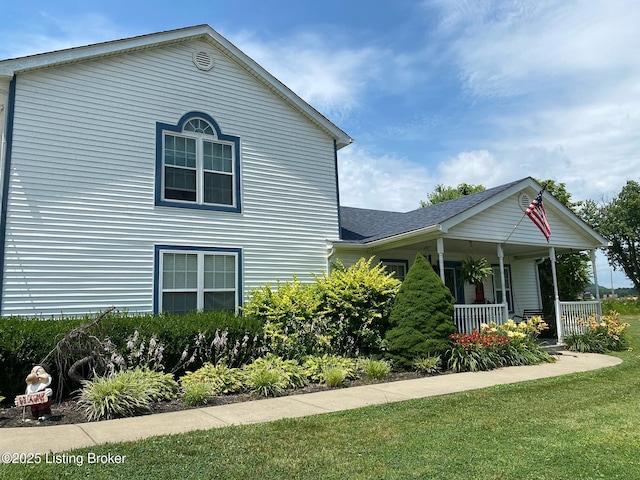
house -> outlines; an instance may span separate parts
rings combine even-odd
[[[1,315],[69,315],[96,312],[112,305],[135,312],[221,308],[237,309],[250,289],[296,274],[303,280],[328,268],[328,239],[339,238],[336,151],[352,142],[351,138],[210,27],[203,25],[76,48],[0,61],[0,100],[2,143],[2,215],[0,221]]]
[[[468,332],[491,320],[501,324],[508,318],[526,316],[527,312],[539,312],[543,309],[537,265],[545,258],[555,259],[556,254],[589,251],[596,285],[595,249],[607,246],[607,241],[549,193],[544,194],[543,203],[552,232],[549,243],[537,226],[523,213],[542,188],[536,181],[529,177],[457,199],[404,213],[341,207],[341,240],[333,243],[333,256],[348,264],[362,257],[374,256],[402,279],[418,252],[426,256],[454,295],[456,302],[454,319],[459,330]],[[575,329],[577,319],[601,313],[599,296],[592,302],[567,302],[558,300],[557,281],[553,268],[555,295],[555,319],[559,337]],[[484,281],[485,303],[477,304],[474,286],[460,280],[463,260],[486,258],[494,273]]]
[[[188,311],[194,309],[237,309],[253,288],[295,275],[303,281],[329,268],[330,262],[340,258],[347,264],[374,255],[402,278],[418,252],[427,256],[456,297],[456,320],[461,330],[473,328],[482,320],[501,320],[541,307],[536,265],[542,258],[570,251],[593,251],[607,242],[549,194],[544,200],[553,232],[550,244],[522,213],[541,186],[527,178],[435,206],[402,213],[344,207],[339,205],[337,151],[353,141],[350,137],[209,26],[203,25],[75,48],[0,61],[1,202],[0,233],[0,314],[5,315],[70,315],[96,312],[112,305],[134,312]],[[489,304],[473,305],[472,287],[459,281],[460,262],[467,257],[484,257],[491,263],[495,274],[484,283]]]

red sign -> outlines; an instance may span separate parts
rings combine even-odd
[[[15,401],[15,405],[20,407],[38,404],[46,403],[48,400],[48,398],[45,391],[29,394],[16,396]]]

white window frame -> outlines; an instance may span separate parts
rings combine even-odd
[[[163,311],[163,305],[164,293],[180,293],[195,292],[197,295],[197,311],[204,311],[205,303],[205,293],[226,292],[234,292],[234,310],[237,312],[240,306],[241,284],[241,249],[185,247],[163,246],[156,246],[156,267],[157,295],[154,307],[155,314]],[[163,284],[164,264],[165,254],[196,255],[197,259],[197,285],[195,289],[191,288],[177,288],[165,289]],[[235,271],[235,280],[233,288],[228,287],[222,288],[205,288],[205,276],[204,259],[208,256],[221,256],[234,258]]]
[[[501,289],[497,287],[501,279],[499,265],[492,265],[493,275],[493,288],[494,298],[497,303],[498,300],[498,292],[501,292],[502,299],[504,303],[507,303],[509,312],[514,312],[512,285],[512,276],[510,266],[505,263],[504,269],[506,288],[504,284]]]
[[[381,262],[387,269],[388,272],[397,272],[395,269],[391,270],[387,267],[402,267],[404,270],[404,274],[401,279],[397,274],[393,277],[403,282],[408,272],[409,267],[408,266],[408,261],[404,260],[382,259]]]
[[[178,202],[187,204],[191,204],[211,206],[235,207],[237,202],[236,196],[237,194],[234,187],[235,173],[235,145],[231,142],[220,141],[214,136],[199,133],[189,132],[175,132],[163,131],[162,140],[162,200],[166,202]],[[174,168],[192,170],[191,168],[165,164],[165,145],[167,134],[177,138],[187,138],[194,139],[196,143],[196,200],[194,201],[166,198],[166,187],[165,168],[168,167]],[[205,172],[211,172],[231,177],[231,185],[232,203],[211,203],[205,202],[204,195],[204,184]],[[231,146],[231,172],[208,170],[204,170],[204,159],[203,154],[205,141],[216,144]]]

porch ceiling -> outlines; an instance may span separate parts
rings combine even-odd
[[[393,252],[404,252],[413,255],[419,253],[432,257],[437,256],[437,240],[432,237],[410,243],[406,241],[373,246],[361,245],[369,252],[383,258],[387,256],[393,257]],[[468,255],[492,257],[497,256],[497,243],[473,240],[449,238],[444,237],[444,254]],[[549,246],[508,243],[502,247],[506,257],[525,258],[543,258],[549,256]],[[580,252],[582,250],[555,246],[556,254]]]

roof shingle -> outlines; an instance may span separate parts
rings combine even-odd
[[[439,224],[485,201],[516,184],[524,180],[523,179],[512,182],[456,199],[403,213],[399,212],[366,209],[340,206],[341,224],[341,239],[346,242],[353,243],[365,243],[390,237]]]

